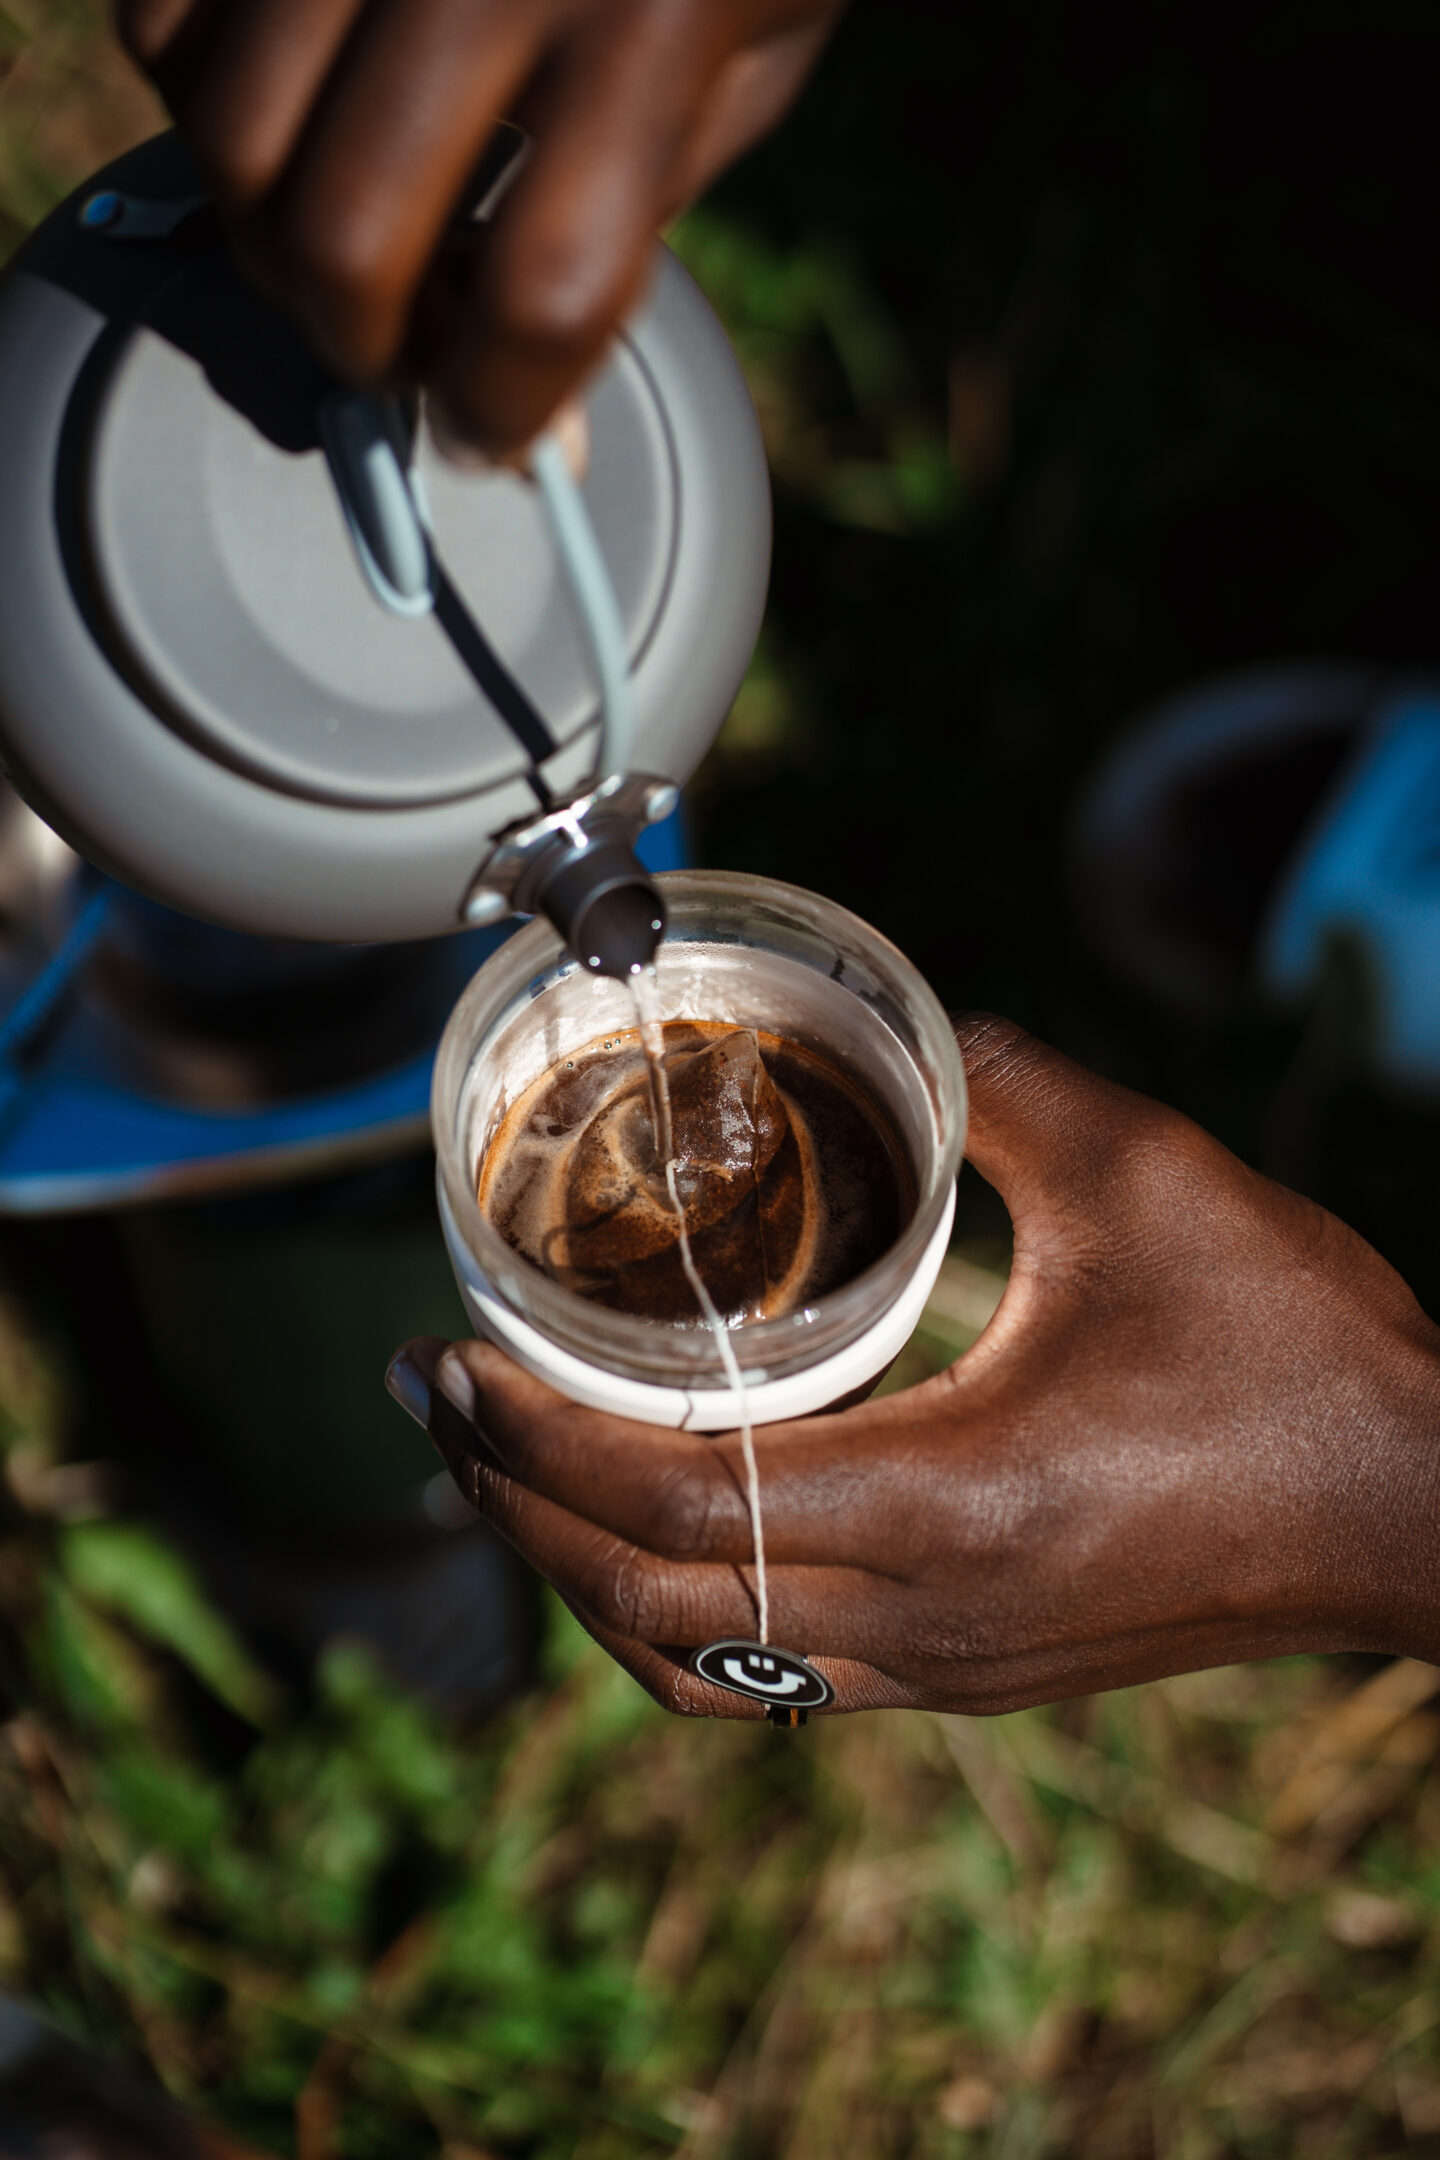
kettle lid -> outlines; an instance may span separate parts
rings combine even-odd
[[[586,780],[596,753],[598,696],[535,489],[509,470],[461,471],[438,456],[421,425],[410,468],[434,544],[433,604],[409,613],[380,599],[327,463],[322,412],[338,388],[288,318],[257,294],[233,266],[179,138],[166,135],[117,161],[30,237],[0,289],[0,763],[45,818],[92,860],[171,904],[242,929],[332,939],[412,938],[457,928],[459,904],[493,833]],[[768,569],[768,486],[754,413],[730,347],[699,291],[662,248],[651,295],[586,390],[591,451],[584,492],[620,607],[633,676],[636,768],[684,781],[729,708],[758,628]],[[113,204],[145,206],[127,221]]]

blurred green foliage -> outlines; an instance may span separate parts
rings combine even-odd
[[[109,11],[95,0],[5,0],[0,7],[0,254],[8,253],[38,219],[100,163],[161,125],[161,110],[106,33]]]
[[[53,1360],[0,1308],[0,1642],[0,1983],[38,2002],[70,2032],[149,2068],[175,2095],[259,2149],[296,2155],[607,2160],[906,2155],[918,2160],[1333,2155],[1440,2150],[1440,1729],[1434,1668],[1300,1660],[1209,1674],[999,1721],[913,1715],[821,1721],[801,1735],[667,1720],[554,1606],[543,1687],[479,1731],[446,1724],[391,1687],[357,1645],[336,1642],[302,1703],[259,1674],[173,1551],[116,1514],[109,1466],[65,1460]],[[955,1260],[894,1384],[921,1377],[970,1341],[999,1285],[982,1267]]]

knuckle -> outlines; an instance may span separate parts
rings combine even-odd
[[[952,1028],[967,1069],[982,1071],[996,1064],[1014,1062],[1034,1040],[1019,1024],[987,1011],[974,1010],[950,1014]]]
[[[651,1567],[634,1548],[621,1548],[614,1560],[591,1575],[591,1596],[586,1600],[598,1621],[611,1631],[634,1640],[649,1640],[659,1632],[657,1625],[661,1603]]]
[[[302,208],[289,211],[276,235],[285,270],[323,298],[347,302],[365,297],[377,269],[363,222],[341,216],[329,216]]]
[[[1124,1115],[1113,1120],[1101,1139],[1097,1162],[1114,1203],[1126,1214],[1146,1214],[1158,1207],[1176,1204],[1205,1172],[1196,1157],[1207,1153],[1209,1144],[1196,1126],[1180,1113],[1155,1102],[1126,1103]]]
[[[390,314],[397,297],[390,250],[381,220],[368,216],[358,203],[334,210],[322,200],[300,200],[287,202],[267,228],[263,244],[284,286],[305,303],[308,311],[325,317],[333,333],[347,341],[370,343],[377,320]],[[377,366],[386,356],[365,354]]]
[[[520,1514],[517,1489],[508,1477],[490,1467],[478,1455],[467,1455],[453,1471],[456,1483],[463,1497],[495,1527],[508,1535],[518,1531]]]
[[[654,1549],[675,1560],[697,1560],[709,1557],[715,1549],[719,1495],[714,1479],[695,1460],[672,1465],[657,1482],[646,1530]]]
[[[598,265],[590,251],[550,248],[538,259],[513,259],[497,264],[490,291],[492,326],[521,347],[551,358],[583,357],[601,348],[626,310],[633,284]]]
[[[224,82],[194,90],[185,101],[185,120],[188,131],[198,145],[208,179],[222,207],[239,210],[258,200],[274,182],[278,167],[277,151],[253,106],[238,104]]]
[[[1163,1252],[1186,1211],[1216,1186],[1216,1144],[1181,1113],[1122,1089],[1092,1093],[1072,1121],[1067,1212],[1072,1221],[1085,1220],[1093,1236],[1093,1257],[1110,1267],[1126,1254]]]
[[[115,12],[117,33],[124,49],[142,66],[149,65],[162,53],[173,30],[177,11],[172,0],[118,0]]]
[[[965,1070],[974,1111],[1044,1119],[1070,1090],[1078,1071],[1049,1046],[1013,1021],[984,1011],[951,1015],[951,1024]]]
[[[649,1692],[662,1709],[672,1716],[691,1718],[701,1717],[711,1714],[706,1704],[700,1700],[694,1679],[681,1667],[669,1667],[663,1673],[653,1676],[649,1683]]]

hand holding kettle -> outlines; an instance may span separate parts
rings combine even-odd
[[[212,0],[117,0],[118,26],[133,55],[155,80],[205,169],[240,253],[257,278],[301,317],[325,357],[345,375],[369,383],[400,375],[423,380],[454,431],[494,455],[526,444],[598,360],[647,280],[657,228],[784,114],[838,16],[840,0],[482,0]],[[445,256],[444,240],[497,121],[522,125],[533,145],[483,243]]]

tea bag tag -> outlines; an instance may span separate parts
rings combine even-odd
[[[773,1645],[745,1639],[722,1639],[693,1652],[690,1662],[693,1670],[706,1681],[766,1706],[772,1723],[784,1726],[804,1724],[809,1711],[826,1707],[836,1699],[832,1685],[802,1656]]]

